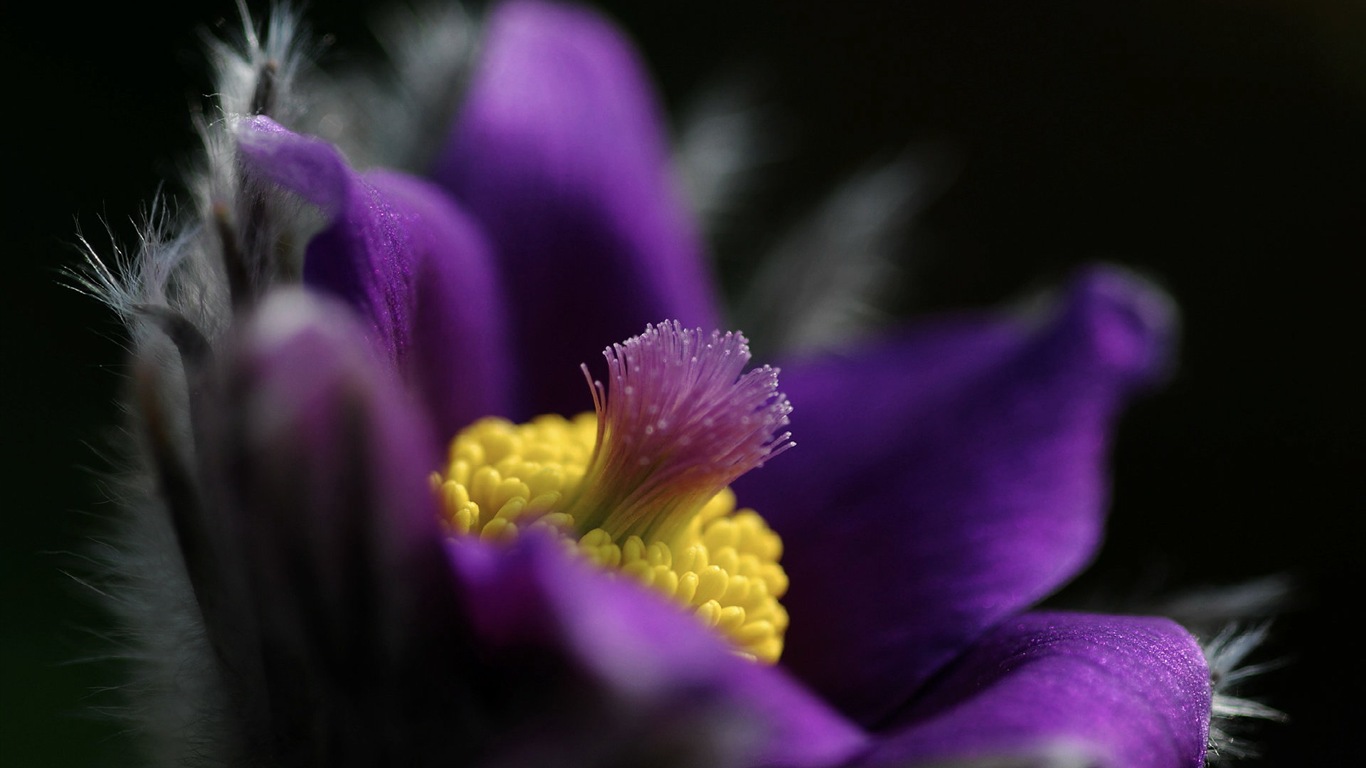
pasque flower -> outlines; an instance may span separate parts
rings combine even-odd
[[[113,559],[120,603],[147,674],[134,708],[166,765],[668,765],[747,766],[1092,765],[1134,768],[1202,765],[1212,712],[1209,669],[1195,638],[1168,619],[1032,610],[1088,563],[1102,538],[1108,437],[1126,400],[1164,372],[1173,330],[1173,310],[1161,292],[1122,270],[1100,266],[1078,273],[1045,307],[949,317],[745,373],[749,347],[723,326],[696,229],[676,195],[657,107],[635,55],[616,29],[583,8],[516,0],[491,11],[455,117],[419,173],[359,169],[299,111],[287,18],[242,58],[223,56],[223,117],[204,126],[211,153],[194,221],[175,237],[150,237],[125,281],[96,273],[91,281],[133,327],[137,459],[127,488],[135,520]],[[606,348],[607,367],[580,369]]]

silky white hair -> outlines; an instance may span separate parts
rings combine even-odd
[[[354,165],[420,169],[429,163],[457,106],[478,46],[479,21],[457,5],[401,10],[379,28],[393,67],[386,75],[365,69],[326,76],[311,65],[319,50],[289,7],[274,7],[258,27],[239,1],[242,25],[234,36],[207,41],[214,80],[211,100],[191,115],[204,149],[201,158],[183,173],[184,203],[159,194],[146,214],[133,249],[110,248],[107,257],[82,236],[85,265],[69,274],[71,285],[108,305],[127,325],[134,369],[126,427],[113,438],[117,478],[108,482],[110,497],[123,511],[112,534],[93,551],[102,567],[94,583],[120,626],[108,639],[133,672],[120,713],[148,740],[152,765],[237,766],[249,761],[237,751],[228,703],[231,690],[215,661],[171,520],[158,453],[168,453],[186,473],[196,467],[186,358],[215,345],[229,329],[241,293],[299,279],[304,244],[321,224],[315,212],[288,195],[256,186],[242,174],[233,146],[232,127],[244,117],[264,113],[282,124],[335,142]],[[779,351],[824,348],[856,336],[885,319],[883,294],[911,222],[936,184],[923,156],[909,153],[870,166],[835,190],[758,259],[759,266],[741,295],[735,318],[758,343]],[[677,161],[695,210],[714,236],[749,189],[767,136],[763,110],[754,109],[743,91],[713,93],[683,126]],[[1238,757],[1254,751],[1237,734],[1241,720],[1281,720],[1281,713],[1235,692],[1267,665],[1244,663],[1266,637],[1267,624],[1234,622],[1204,641],[1215,691],[1210,757]],[[1087,757],[1061,751],[970,765],[1082,765]],[[1219,601],[1207,595],[1178,610],[1210,619]],[[149,407],[160,425],[149,433]],[[1265,604],[1261,592],[1247,599]]]
[[[109,532],[90,552],[98,567],[90,582],[114,617],[116,628],[106,637],[111,653],[129,672],[118,692],[122,703],[105,709],[128,721],[141,738],[149,764],[168,766],[234,766],[244,764],[244,755],[236,754],[227,704],[228,688],[212,651],[173,524],[164,482],[166,458],[191,479],[197,464],[191,426],[189,369],[227,330],[232,321],[234,299],[228,261],[242,258],[253,282],[274,282],[297,272],[297,264],[270,264],[261,258],[265,245],[242,236],[262,222],[248,220],[259,191],[246,189],[233,152],[230,132],[234,118],[264,112],[290,119],[302,112],[294,83],[307,65],[296,15],[277,7],[259,32],[242,7],[242,27],[234,40],[214,40],[208,47],[216,81],[211,104],[192,113],[204,150],[196,165],[183,171],[186,203],[158,193],[141,224],[134,249],[110,246],[107,257],[81,235],[85,264],[67,273],[71,286],[110,306],[128,330],[132,375],[125,386],[125,426],[112,435],[107,453],[112,472],[104,487],[120,512],[109,521]],[[301,234],[317,226],[299,207],[281,199],[272,205],[272,232],[292,230]]]

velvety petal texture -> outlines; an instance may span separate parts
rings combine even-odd
[[[488,18],[479,60],[454,128],[432,174],[481,222],[494,245],[509,295],[521,371],[518,419],[545,412],[574,413],[587,408],[579,364],[596,360],[604,346],[640,332],[645,324],[673,318],[690,327],[717,328],[717,315],[698,237],[676,191],[661,114],[638,57],[619,31],[589,9],[530,0],[500,3]]]
[[[784,561],[792,586],[784,601],[792,617],[783,663],[864,725],[876,724],[907,701],[930,676],[991,627],[1048,594],[1086,565],[1099,543],[1107,497],[1105,465],[1113,420],[1128,394],[1163,370],[1175,319],[1164,295],[1123,271],[1099,267],[1078,276],[1055,305],[1026,316],[973,317],[920,328],[891,341],[829,357],[784,365],[780,381],[794,405],[792,428],[798,446],[735,485],[741,503],[758,509],[787,543]]]
[[[660,596],[566,555],[562,543],[528,533],[516,546],[448,539],[439,526],[427,473],[434,463],[420,422],[396,379],[346,307],[299,290],[272,293],[238,331],[206,392],[206,478],[217,505],[209,511],[216,602],[208,625],[228,681],[239,763],[287,766],[472,765],[830,766],[844,762],[867,748],[865,734],[780,671],[739,658],[719,637]]]
[[[387,170],[361,174],[351,169],[335,147],[319,139],[292,133],[265,117],[243,120],[236,133],[239,152],[247,171],[289,190],[320,209],[330,223],[307,245],[303,273],[305,284],[344,298],[370,323],[371,335],[421,396],[431,414],[434,439],[443,441],[478,417],[507,410],[510,377],[504,300],[488,247],[477,226],[440,190],[420,180]]]
[[[840,765],[867,746],[862,733],[777,669],[739,658],[717,635],[653,592],[564,555],[562,543],[530,534],[512,547],[491,545],[472,539],[452,540],[449,552],[468,594],[484,668],[498,684],[500,706],[512,722],[498,726],[510,733],[536,734],[533,738],[496,742],[491,757],[497,765],[794,766]]]
[[[934,322],[881,341],[742,375],[748,351],[740,336],[708,337],[721,321],[702,245],[673,176],[664,120],[640,61],[625,35],[591,9],[540,0],[509,0],[492,5],[450,129],[443,134],[429,181],[389,170],[355,170],[333,144],[283,128],[265,113],[306,119],[291,15],[277,15],[240,55],[218,50],[220,111],[234,116],[204,128],[209,145],[234,142],[236,154],[211,153],[194,188],[213,191],[187,210],[243,213],[230,222],[192,221],[164,243],[148,242],[125,282],[91,255],[92,275],[76,280],[124,312],[135,347],[134,426],[136,535],[125,593],[166,578],[150,609],[126,608],[142,659],[158,658],[138,717],[167,744],[163,764],[285,768],[431,767],[882,768],[1072,759],[1101,768],[1199,768],[1212,709],[1209,670],[1194,638],[1166,619],[1026,612],[1089,563],[1101,538],[1108,493],[1107,458],[1116,418],[1131,395],[1166,371],[1176,317],[1163,293],[1118,268],[1090,268],[1029,312],[980,313]],[[438,451],[479,418],[579,413],[598,406],[600,450],[579,467],[580,432],[543,420],[544,441],[497,432]],[[444,28],[400,59],[418,119],[433,117],[427,98],[455,57]],[[701,504],[739,472],[765,462],[733,484],[740,507],[753,507],[782,538],[781,546],[750,513]],[[298,229],[300,209],[320,212],[321,228],[304,246]],[[672,329],[658,348],[635,337],[652,322]],[[177,618],[174,635],[146,620],[169,612]]]
[[[941,765],[947,760],[1048,755],[1071,760],[1064,764],[1116,768],[1199,768],[1204,762],[1211,701],[1207,664],[1197,642],[1183,629],[1167,619],[1036,612],[1008,620],[990,633],[933,686],[866,761],[871,766]]]
[[[239,753],[229,764],[291,766],[441,765],[449,761],[451,740],[468,739],[476,726],[460,652],[469,631],[442,544],[426,475],[434,459],[398,379],[380,362],[347,308],[295,290],[268,295],[236,332],[203,394],[213,406],[203,408],[203,473],[208,491],[205,547],[184,549],[193,570],[213,574],[212,601],[201,600],[209,633],[228,687],[225,709]]]

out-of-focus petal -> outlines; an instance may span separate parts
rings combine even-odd
[[[1116,414],[1130,392],[1164,368],[1175,319],[1166,297],[1127,273],[1100,267],[1078,276],[1054,311],[1026,320],[1017,317],[977,318],[929,326],[882,345],[783,368],[781,382],[793,405],[792,428],[798,447],[735,484],[740,503],[757,508],[786,541],[784,564],[793,585],[784,601],[792,616],[783,663],[864,724],[876,723],[907,699],[928,677],[994,624],[1036,601],[1074,575],[1092,556],[1100,537],[1107,498],[1106,455]]]
[[[244,122],[237,132],[239,151],[248,171],[290,190],[321,209],[330,224],[307,245],[303,276],[307,285],[334,293],[350,303],[369,321],[373,337],[424,400],[433,420],[434,439],[443,440],[480,416],[504,412],[508,406],[509,369],[505,309],[490,252],[476,225],[441,191],[423,181],[392,172],[356,173],[333,146],[319,139],[295,134],[261,116]]]
[[[690,327],[718,328],[710,280],[701,258],[701,245],[671,175],[665,134],[654,95],[633,49],[618,30],[587,9],[527,0],[498,5],[488,21],[480,60],[452,134],[434,169],[434,177],[477,217],[496,245],[505,284],[515,304],[512,314],[523,369],[520,418],[544,412],[575,413],[587,407],[579,364],[596,359],[605,344],[637,334],[646,323],[675,318]]]
[[[1204,760],[1211,702],[1207,664],[1197,642],[1183,629],[1167,619],[1038,612],[1009,620],[988,634],[896,725],[868,759],[867,765],[906,767],[980,758],[1069,757],[1065,764],[1117,768],[1199,768]]]
[[[181,548],[217,581],[204,604],[207,626],[228,687],[225,708],[235,720],[240,764],[317,765],[438,765],[449,759],[449,741],[470,737],[469,688],[460,652],[468,635],[453,573],[441,541],[426,473],[433,464],[424,426],[411,410],[401,383],[382,363],[346,307],[299,290],[269,295],[235,335],[201,396],[203,470],[209,503],[202,546]]]
[[[662,598],[636,585],[571,559],[557,543],[531,533],[511,548],[492,546],[470,539],[452,541],[449,552],[468,594],[485,669],[501,690],[502,715],[515,721],[499,725],[527,736],[501,745],[494,761],[499,765],[824,766],[840,764],[866,746],[863,734],[779,670],[740,658],[712,632]]]

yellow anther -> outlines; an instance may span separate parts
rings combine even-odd
[[[494,518],[486,523],[478,533],[482,539],[489,541],[509,542],[515,539],[517,534],[517,526],[504,518]]]
[[[445,526],[454,535],[476,535],[488,541],[511,542],[526,527],[551,529],[565,537],[566,545],[594,564],[623,575],[671,599],[728,638],[742,655],[772,663],[780,656],[788,616],[778,601],[788,583],[777,558],[782,546],[777,536],[753,510],[736,510],[736,496],[726,487],[699,506],[671,538],[655,538],[632,531],[612,531],[598,526],[587,531],[562,502],[573,496],[581,506],[592,497],[592,488],[581,488],[597,435],[597,419],[591,412],[571,420],[547,415],[518,426],[501,419],[481,420],[460,433],[450,445],[448,466],[432,477],[432,487],[441,504]]]
[[[707,550],[705,545],[698,543],[686,547],[680,554],[676,568],[683,572],[698,572],[706,568],[708,564]]]
[[[697,592],[693,599],[694,602],[703,601],[709,601],[720,597],[724,594],[728,580],[727,574],[717,566],[711,565],[698,574],[699,580]]]
[[[722,611],[720,604],[714,600],[709,600],[696,608],[695,615],[708,626],[712,627],[716,627],[719,621]]]
[[[698,587],[699,579],[698,574],[693,571],[686,571],[681,574],[678,581],[678,586],[675,595],[678,601],[686,605],[692,604]]]
[[[739,559],[735,550],[730,547],[715,549],[709,546],[709,550],[713,553],[711,558],[713,566],[728,574],[739,573]]]
[[[746,617],[744,608],[734,605],[728,605],[721,608],[718,619],[718,627],[729,634],[733,634],[744,626]]]

